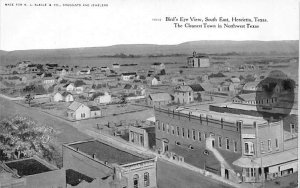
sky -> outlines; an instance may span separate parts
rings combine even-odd
[[[243,0],[164,0],[56,0],[1,0],[0,31],[0,49],[8,51],[16,50],[88,47],[108,46],[118,44],[177,44],[189,41],[204,40],[262,40],[266,41],[275,40],[299,40],[299,4],[298,0],[253,0],[249,1]],[[165,17],[195,17],[202,18],[225,17],[250,18],[256,17],[268,19],[266,23],[260,23],[259,28],[240,29],[226,28],[174,28],[174,22],[166,22]],[[79,3],[92,4],[108,4],[108,7],[68,7],[66,6],[54,7],[54,3],[63,4],[75,4]],[[29,6],[30,2],[33,5],[36,3],[52,3],[51,7],[47,6]],[[27,3],[27,7],[21,6],[16,6],[17,1],[19,3]],[[153,21],[154,18],[162,19],[162,21]],[[14,3],[14,6],[7,6],[8,3]]]

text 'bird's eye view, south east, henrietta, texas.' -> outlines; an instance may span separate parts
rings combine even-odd
[[[0,4],[0,188],[222,188],[298,188],[298,105],[299,39],[299,0],[267,0],[263,1],[213,0],[164,0],[4,0]]]

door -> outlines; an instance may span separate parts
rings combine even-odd
[[[215,140],[212,140],[212,146],[214,149],[215,145]]]
[[[225,179],[229,179],[229,172],[226,168],[225,171]]]

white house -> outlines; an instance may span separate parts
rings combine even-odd
[[[65,93],[62,93],[63,100],[66,102],[73,102],[74,100],[74,99],[73,95],[68,92],[63,92]]]
[[[131,81],[129,80],[133,79],[137,77],[137,74],[134,72],[129,72],[127,73],[122,73],[121,75],[121,79],[125,81]]]
[[[57,69],[56,74],[57,72],[57,75],[61,76],[65,76],[67,73],[66,69]]]
[[[58,92],[53,96],[53,101],[58,102],[62,101],[67,102],[73,102],[74,100],[73,96],[68,92],[62,92],[64,93]]]
[[[77,75],[89,75],[90,73],[90,69],[86,69],[88,70],[81,70],[77,72]]]
[[[71,83],[67,85],[66,90],[66,91],[70,92],[74,91],[75,87],[73,83]]]
[[[150,80],[150,84],[153,85],[159,85],[161,82],[159,78],[160,77],[154,77]]]
[[[99,104],[103,104],[110,103],[112,100],[111,95],[107,92],[103,93],[105,94],[101,93],[100,92],[99,96],[97,96],[94,100],[95,102]]]
[[[152,68],[158,70],[166,69],[165,68],[165,67],[164,63],[156,62],[152,64],[151,67]]]
[[[56,92],[58,93],[55,93],[54,97],[53,95],[53,100],[54,102],[58,102],[63,101],[63,97],[61,93],[60,92]]]
[[[106,66],[104,66],[99,69],[102,71],[108,71],[110,69]]]
[[[51,85],[55,84],[55,79],[52,77],[44,77],[43,80],[43,84],[47,85]]]
[[[112,68],[116,69],[120,68],[120,65],[116,63],[115,62],[112,66]]]
[[[174,101],[181,104],[188,104],[194,101],[194,94],[192,88],[189,86],[183,85],[179,85],[175,87],[174,92]]]
[[[80,103],[76,101],[75,101],[68,107],[67,112],[67,117],[74,120],[80,120],[90,118],[91,113],[90,113],[91,111],[89,107],[84,104]]]

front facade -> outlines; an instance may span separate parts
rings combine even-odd
[[[53,101],[56,102],[58,102],[63,101],[63,97],[61,93],[59,92],[57,92],[53,97]]]
[[[104,95],[100,95],[94,99],[95,102],[99,104],[104,104],[111,103],[112,99],[111,95],[107,92],[105,92]]]
[[[284,121],[281,121],[269,123],[263,125],[259,125],[253,124],[253,126],[249,126],[242,129],[242,157],[234,162],[233,164],[239,166],[243,168],[242,177],[244,182],[261,182],[267,180],[271,180],[275,178],[284,176],[298,171],[298,148],[297,144],[298,140],[297,136],[290,138],[286,136],[290,133],[285,131],[284,130]],[[290,124],[295,126],[295,121]]]
[[[126,180],[118,187],[123,188],[153,188],[157,187],[156,178],[156,158],[150,157],[142,156],[138,154],[134,154],[117,147],[109,145],[101,141],[93,140],[88,141],[82,141],[74,143],[68,144],[63,145],[63,165],[65,169],[72,169],[93,178],[103,178],[109,176],[110,174],[114,174],[123,178]]]
[[[152,143],[155,139],[155,127],[138,127],[130,126],[129,129],[129,142],[133,143],[134,144],[138,145],[145,148],[150,149],[152,148],[154,144]]]
[[[233,179],[236,177],[236,173],[241,173],[241,168],[235,168],[229,164],[240,157],[242,152],[240,132],[241,130],[239,121],[241,117],[235,116],[233,119],[225,116],[227,115],[222,116],[218,113],[211,113],[207,111],[194,110],[190,110],[187,108],[174,110],[162,108],[155,108],[156,128],[156,146],[159,151],[163,153],[170,152],[180,156],[184,157],[184,161],[199,168],[203,168],[204,165],[207,170],[228,179]],[[213,149],[210,153],[208,157],[203,154],[204,150],[208,148],[206,142],[208,138],[211,139],[209,143]],[[225,165],[215,157],[215,153],[223,158],[226,163]],[[235,173],[230,174],[234,169]]]
[[[188,104],[194,101],[194,94],[192,88],[189,86],[183,85],[179,85],[175,87],[174,92],[174,102],[180,104]]]
[[[90,108],[87,106],[81,103],[74,101],[68,108],[67,113],[67,117],[74,120],[79,120],[86,119],[90,118]]]
[[[152,106],[157,106],[166,105],[172,102],[172,98],[170,94],[168,93],[151,93],[153,94],[149,94],[147,98],[147,105]]]

